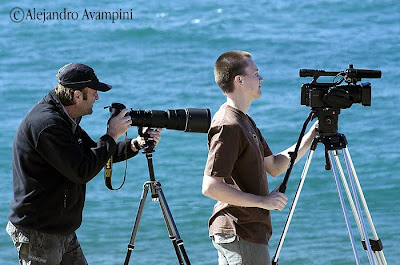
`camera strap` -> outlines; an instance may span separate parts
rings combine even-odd
[[[279,192],[284,193],[285,193],[287,185],[291,172],[296,160],[299,148],[307,126],[310,121],[315,117],[315,113],[312,109],[303,125],[302,129],[297,142],[295,148],[294,152],[289,152],[290,158],[290,162],[283,181],[281,185],[280,184]]]
[[[111,183],[112,169],[113,160],[113,156],[111,156],[108,160],[104,168],[105,185],[110,189],[113,190]]]
[[[128,144],[125,144],[125,151],[124,149],[125,157],[125,162],[126,160],[124,176],[123,181],[119,187],[117,188],[113,188],[112,185],[112,180],[111,182],[112,175],[113,155],[108,159],[106,164],[104,168],[104,178],[106,187],[111,190],[117,190],[121,189],[124,184],[126,179],[127,167],[127,150]],[[127,132],[125,135],[125,143],[127,140]]]

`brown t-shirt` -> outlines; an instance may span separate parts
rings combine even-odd
[[[244,192],[264,196],[268,194],[268,184],[265,170],[263,164],[263,158],[272,154],[272,153],[261,133],[254,122],[249,116],[238,110],[224,103],[214,116],[208,135],[208,139],[209,153],[205,170],[205,175],[216,177],[224,177],[224,182],[233,187]],[[243,239],[251,242],[258,243],[267,244],[272,232],[271,220],[269,211],[264,209],[253,207],[240,207],[227,204],[218,201],[214,207],[213,213],[209,221],[209,235],[211,236],[220,233],[237,235]]]

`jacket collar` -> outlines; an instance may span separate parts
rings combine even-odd
[[[54,90],[51,90],[48,94],[44,99],[47,102],[55,107],[57,112],[60,113],[60,114],[70,125],[73,133],[75,133],[76,128],[79,124],[81,120],[82,117],[79,117],[75,119],[75,120],[70,117],[66,110],[64,106],[61,102]]]

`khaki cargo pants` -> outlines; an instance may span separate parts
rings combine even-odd
[[[20,265],[41,265],[45,264],[50,265],[87,265],[86,259],[83,253],[75,233],[67,235],[62,235],[42,233],[38,231],[29,229],[25,229],[14,226],[11,222],[8,222],[6,229],[7,232],[10,236],[18,252]]]

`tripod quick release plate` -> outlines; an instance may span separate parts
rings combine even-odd
[[[324,144],[327,150],[339,150],[345,148],[347,145],[347,140],[344,134],[337,133],[336,135],[330,136],[319,136],[321,137],[320,141]]]

